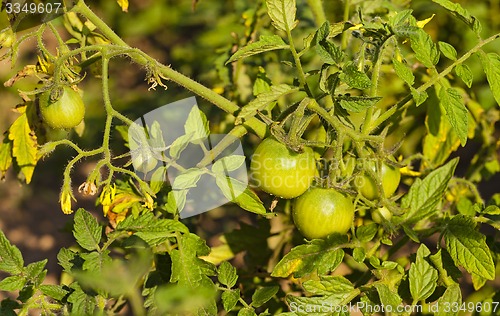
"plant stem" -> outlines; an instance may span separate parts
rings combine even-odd
[[[307,0],[308,6],[309,6],[311,10],[317,27],[320,27],[326,20],[326,18],[322,0]]]
[[[162,75],[202,97],[206,99],[226,112],[233,114],[240,110],[239,106],[210,89],[167,66],[160,63],[138,49],[132,48],[125,42],[104,22],[85,4],[83,0],[81,0],[71,9],[75,12],[83,15],[98,28],[113,43],[124,48],[133,49],[129,55],[135,62],[142,66],[149,67],[153,67]],[[256,119],[250,119],[244,125],[256,132],[259,137],[264,137],[266,127],[264,123]]]
[[[490,37],[481,41],[474,47],[469,51],[436,76],[432,77],[429,81],[420,86],[417,90],[420,93],[425,91],[432,86],[437,82],[448,75],[456,66],[463,63],[468,59],[475,53],[481,50],[483,46],[499,38],[500,38],[500,32]],[[368,130],[368,134],[376,128],[382,123],[394,114],[397,110],[405,107],[412,100],[412,95],[408,94],[402,99],[377,118],[374,122],[372,128]]]

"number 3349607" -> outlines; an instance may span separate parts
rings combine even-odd
[[[38,3],[40,4],[32,3],[23,3],[25,4],[17,3],[6,3],[5,6],[6,12],[9,14],[18,14],[22,13],[33,14],[41,14],[48,13],[46,14],[57,13],[62,13],[62,3],[58,2],[54,3]]]

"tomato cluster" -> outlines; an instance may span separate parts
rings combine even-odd
[[[294,222],[298,230],[308,239],[323,238],[333,233],[346,234],[352,226],[355,208],[351,197],[332,188],[310,187],[317,173],[314,151],[306,146],[301,154],[292,151],[284,144],[273,138],[267,138],[258,146],[252,158],[250,168],[253,182],[265,192],[287,199],[296,198],[293,204],[293,209],[292,213]],[[397,190],[400,180],[399,170],[385,163],[381,164],[381,171],[377,172],[377,161],[369,161],[365,168],[372,171],[374,175],[380,175],[380,185],[366,172],[356,178],[355,187],[366,199],[373,200],[380,198],[379,193],[379,187],[382,187],[386,198],[391,196]],[[392,214],[386,207],[376,209],[372,215],[374,221],[380,223],[391,219]]]

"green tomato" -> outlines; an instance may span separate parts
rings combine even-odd
[[[252,180],[258,186],[265,192],[287,199],[294,198],[304,193],[310,186],[317,172],[314,153],[311,148],[305,147],[303,153],[296,153],[287,148],[287,146],[272,138],[268,138],[260,143],[252,157],[250,168]]]
[[[398,169],[388,165],[382,164],[381,172],[381,176],[382,186],[384,190],[384,194],[386,198],[392,196],[397,189],[399,185],[401,177],[400,173]],[[370,200],[374,200],[379,198],[379,194],[378,190],[377,185],[374,180],[369,175],[365,174],[364,175],[357,177],[355,183],[356,187],[362,195],[366,198]],[[375,163],[370,163],[368,167],[376,173]]]
[[[351,198],[333,189],[317,188],[312,188],[295,200],[293,207],[293,219],[296,226],[303,236],[309,239],[322,238],[334,233],[346,234],[352,226],[354,215],[354,206]]]
[[[157,159],[153,157],[153,156],[150,150],[145,149],[141,151],[140,151],[136,154],[132,156],[132,164],[135,170],[143,173],[147,173],[151,171],[156,167],[158,163]]]
[[[62,92],[57,100],[51,100],[51,90],[43,92],[40,96],[39,103],[40,112],[43,120],[47,126],[56,129],[66,128],[67,129],[75,127],[80,124],[84,117],[85,113],[85,107],[82,99],[79,93],[68,86],[63,86]]]
[[[385,219],[385,221],[389,221],[391,220],[393,215],[391,211],[384,206],[373,211],[371,215],[372,215],[372,217],[373,221],[379,224],[383,223]]]

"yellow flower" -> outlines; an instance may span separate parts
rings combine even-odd
[[[72,201],[70,200],[74,199],[73,195],[71,191],[72,190],[63,189],[60,196],[60,202],[61,208],[64,214],[70,214],[73,212],[72,207]]]

